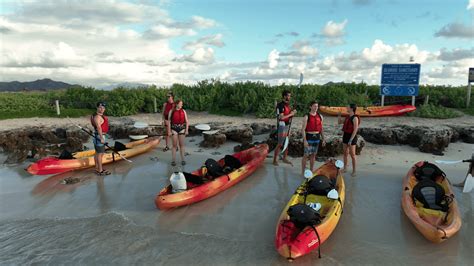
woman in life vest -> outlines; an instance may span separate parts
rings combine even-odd
[[[107,175],[112,174],[103,168],[102,164],[103,156],[105,152],[106,134],[108,132],[109,128],[108,118],[104,115],[105,109],[105,103],[101,102],[97,102],[97,109],[95,114],[91,115],[90,121],[94,129],[94,133],[93,142],[96,153],[94,155],[95,166],[95,170],[97,175]]]
[[[346,172],[348,164],[348,155],[350,154],[352,161],[352,176],[356,176],[356,153],[357,133],[359,128],[360,122],[360,117],[356,113],[357,108],[356,104],[351,104],[346,108],[349,115],[344,119],[341,118],[341,113],[339,113],[338,118],[338,123],[343,125],[342,132],[343,130],[343,148],[344,156],[343,154],[344,162],[344,167],[342,172]]]
[[[165,126],[166,130],[168,130],[169,120],[168,121],[170,111],[175,107],[174,96],[172,92],[169,92],[167,95],[167,101],[163,104],[162,115],[163,122],[163,126]],[[162,150],[165,152],[169,150],[169,143],[170,137],[168,136],[168,132],[166,132],[166,138],[165,136],[166,145],[164,149]]]
[[[304,116],[303,120],[302,131],[301,131],[303,138],[304,150],[304,154],[302,160],[302,174],[303,176],[306,167],[306,163],[309,156],[310,162],[310,170],[313,171],[314,169],[314,165],[320,142],[324,147],[325,143],[323,133],[323,116],[318,112],[319,104],[315,101],[310,102],[310,112]]]
[[[174,166],[176,165],[176,150],[179,144],[179,149],[181,160],[181,164],[184,166],[186,163],[184,159],[185,151],[185,136],[188,135],[188,129],[189,125],[187,116],[186,112],[183,108],[183,101],[179,99],[176,103],[175,108],[169,113],[168,136],[172,136],[173,145],[172,152],[172,161],[171,165]]]

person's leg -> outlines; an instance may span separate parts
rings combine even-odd
[[[103,168],[102,164],[103,158],[104,153],[99,153],[98,156],[98,169],[99,173],[102,173],[103,172]]]
[[[94,158],[95,168],[96,172],[100,173],[99,168],[99,164],[98,159],[99,153],[98,155],[97,150],[95,154],[94,153]]]
[[[182,163],[183,166],[185,163],[184,154],[185,156],[185,136],[184,134],[182,135],[178,135],[179,145],[179,150]]]
[[[316,153],[314,153],[310,155],[310,167],[311,171],[314,171],[314,166],[316,155]]]
[[[344,142],[343,147],[343,158],[344,166],[341,172],[343,173],[347,171],[347,165],[349,150],[348,144],[345,144]]]
[[[355,176],[356,174],[356,145],[350,145],[350,155],[352,159],[352,176]]]
[[[176,158],[176,151],[178,144],[178,137],[177,133],[173,130],[172,131],[172,145],[173,143],[172,152],[172,163],[173,167],[176,163],[175,164]]]
[[[168,136],[168,125],[169,121],[167,120],[164,121],[165,129],[165,135],[166,133],[165,141],[166,145],[164,149],[162,150],[165,151],[169,150],[169,146],[170,138],[172,137]]]
[[[280,152],[281,146],[282,145],[278,144],[277,145],[274,152],[273,164],[276,166],[280,165],[278,163],[278,157]]]
[[[307,155],[305,155],[307,154],[303,155],[302,160],[301,167],[302,165],[302,171],[301,169],[302,176],[304,176],[304,172],[306,168],[307,159]]]

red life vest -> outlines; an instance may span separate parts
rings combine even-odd
[[[100,116],[104,119],[103,123],[101,125],[102,133],[107,133],[109,129],[109,125],[107,116],[103,115]],[[93,114],[91,117],[91,123],[96,132],[97,130],[98,132],[96,124],[94,119],[96,115],[100,115],[98,114]]]
[[[174,101],[173,103],[166,102],[165,105],[164,115],[166,120],[168,119],[169,113],[175,106],[175,105]]]
[[[307,115],[307,124],[305,130],[305,132],[322,132],[322,124],[323,120],[320,114],[318,113],[315,114],[317,115],[311,115],[309,112]]]
[[[185,122],[185,114],[184,109],[178,109],[180,110],[175,110],[172,112],[171,119],[171,124],[184,124]]]
[[[283,112],[279,114],[282,114],[284,116],[290,115],[291,111],[289,104],[288,104],[284,102],[280,102],[279,106],[283,104]],[[289,117],[285,119],[281,119],[278,121],[282,121],[286,123],[289,123],[290,118]],[[278,111],[280,111],[279,109]]]
[[[358,119],[358,125],[360,125],[360,117],[358,115],[354,115],[350,117],[346,117],[343,126],[342,131],[345,133],[353,133],[354,129],[354,125],[353,121],[354,117],[357,117]]]

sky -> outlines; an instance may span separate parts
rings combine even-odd
[[[0,81],[31,81],[44,78],[95,87],[99,87],[127,82],[168,86],[174,83],[193,84],[205,79],[217,79],[228,82],[259,81],[270,84],[299,83],[299,73],[304,73],[304,83],[324,84],[328,82],[363,82],[373,85],[380,84],[382,63],[408,63],[411,59],[421,65],[420,84],[451,85],[467,85],[468,67],[474,67],[474,0],[246,0],[128,0],[56,0],[24,1],[0,0]]]

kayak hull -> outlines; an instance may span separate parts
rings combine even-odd
[[[368,117],[389,116],[397,116],[405,114],[416,110],[416,107],[411,105],[392,105],[390,106],[380,106],[358,107],[356,113],[356,114],[362,117]],[[319,110],[323,113],[328,115],[337,116],[340,112],[342,116],[348,116],[347,107],[340,107],[320,106]]]
[[[88,150],[80,152],[73,153],[74,159],[60,159],[56,157],[49,157],[39,160],[31,165],[26,169],[30,174],[37,175],[43,175],[56,174],[74,170],[87,168],[95,166],[94,156],[95,154],[95,150]],[[154,138],[152,139],[146,139],[132,142],[125,144],[128,149],[117,152],[126,158],[127,158],[144,153],[159,145],[161,138]],[[107,164],[116,161],[123,160],[120,156],[114,153],[110,150],[106,150],[103,159],[103,164]]]
[[[226,175],[218,177],[206,183],[179,193],[171,193],[172,189],[170,185],[162,189],[155,198],[155,203],[156,207],[163,210],[192,204],[206,199],[215,195],[233,186],[247,177],[260,167],[263,163],[268,153],[268,144],[261,144],[251,148],[234,154],[232,155],[242,162],[243,166]],[[201,168],[191,173],[191,174],[202,176],[205,174],[203,168]],[[223,166],[223,158],[217,162]]]
[[[444,188],[446,195],[454,197],[449,209],[445,220],[445,212],[423,208],[420,204],[415,203],[412,198],[412,193],[413,189],[418,182],[414,174],[414,172],[417,166],[421,166],[424,162],[419,162],[410,168],[403,180],[403,188],[401,200],[402,209],[407,217],[422,235],[427,239],[435,243],[440,243],[455,235],[459,230],[462,224],[458,205],[451,187],[450,183],[447,178],[438,177],[435,181]]]
[[[319,240],[313,228],[308,226],[301,230],[295,227],[287,213],[289,207],[299,203],[305,203],[304,196],[300,195],[305,189],[305,182],[298,187],[290,200],[283,210],[280,216],[276,227],[275,246],[279,254],[289,260],[293,260],[304,255],[309,253],[317,248],[326,241],[335,229],[339,221],[341,216],[345,198],[345,186],[343,178],[341,174],[334,165],[334,160],[330,160],[313,172],[313,176],[320,175],[324,175],[328,177],[332,180],[336,180],[336,190],[338,191],[340,201],[327,198],[326,196],[308,195],[306,199],[306,203],[321,203],[320,215],[324,217],[319,225],[314,226],[320,236]]]

